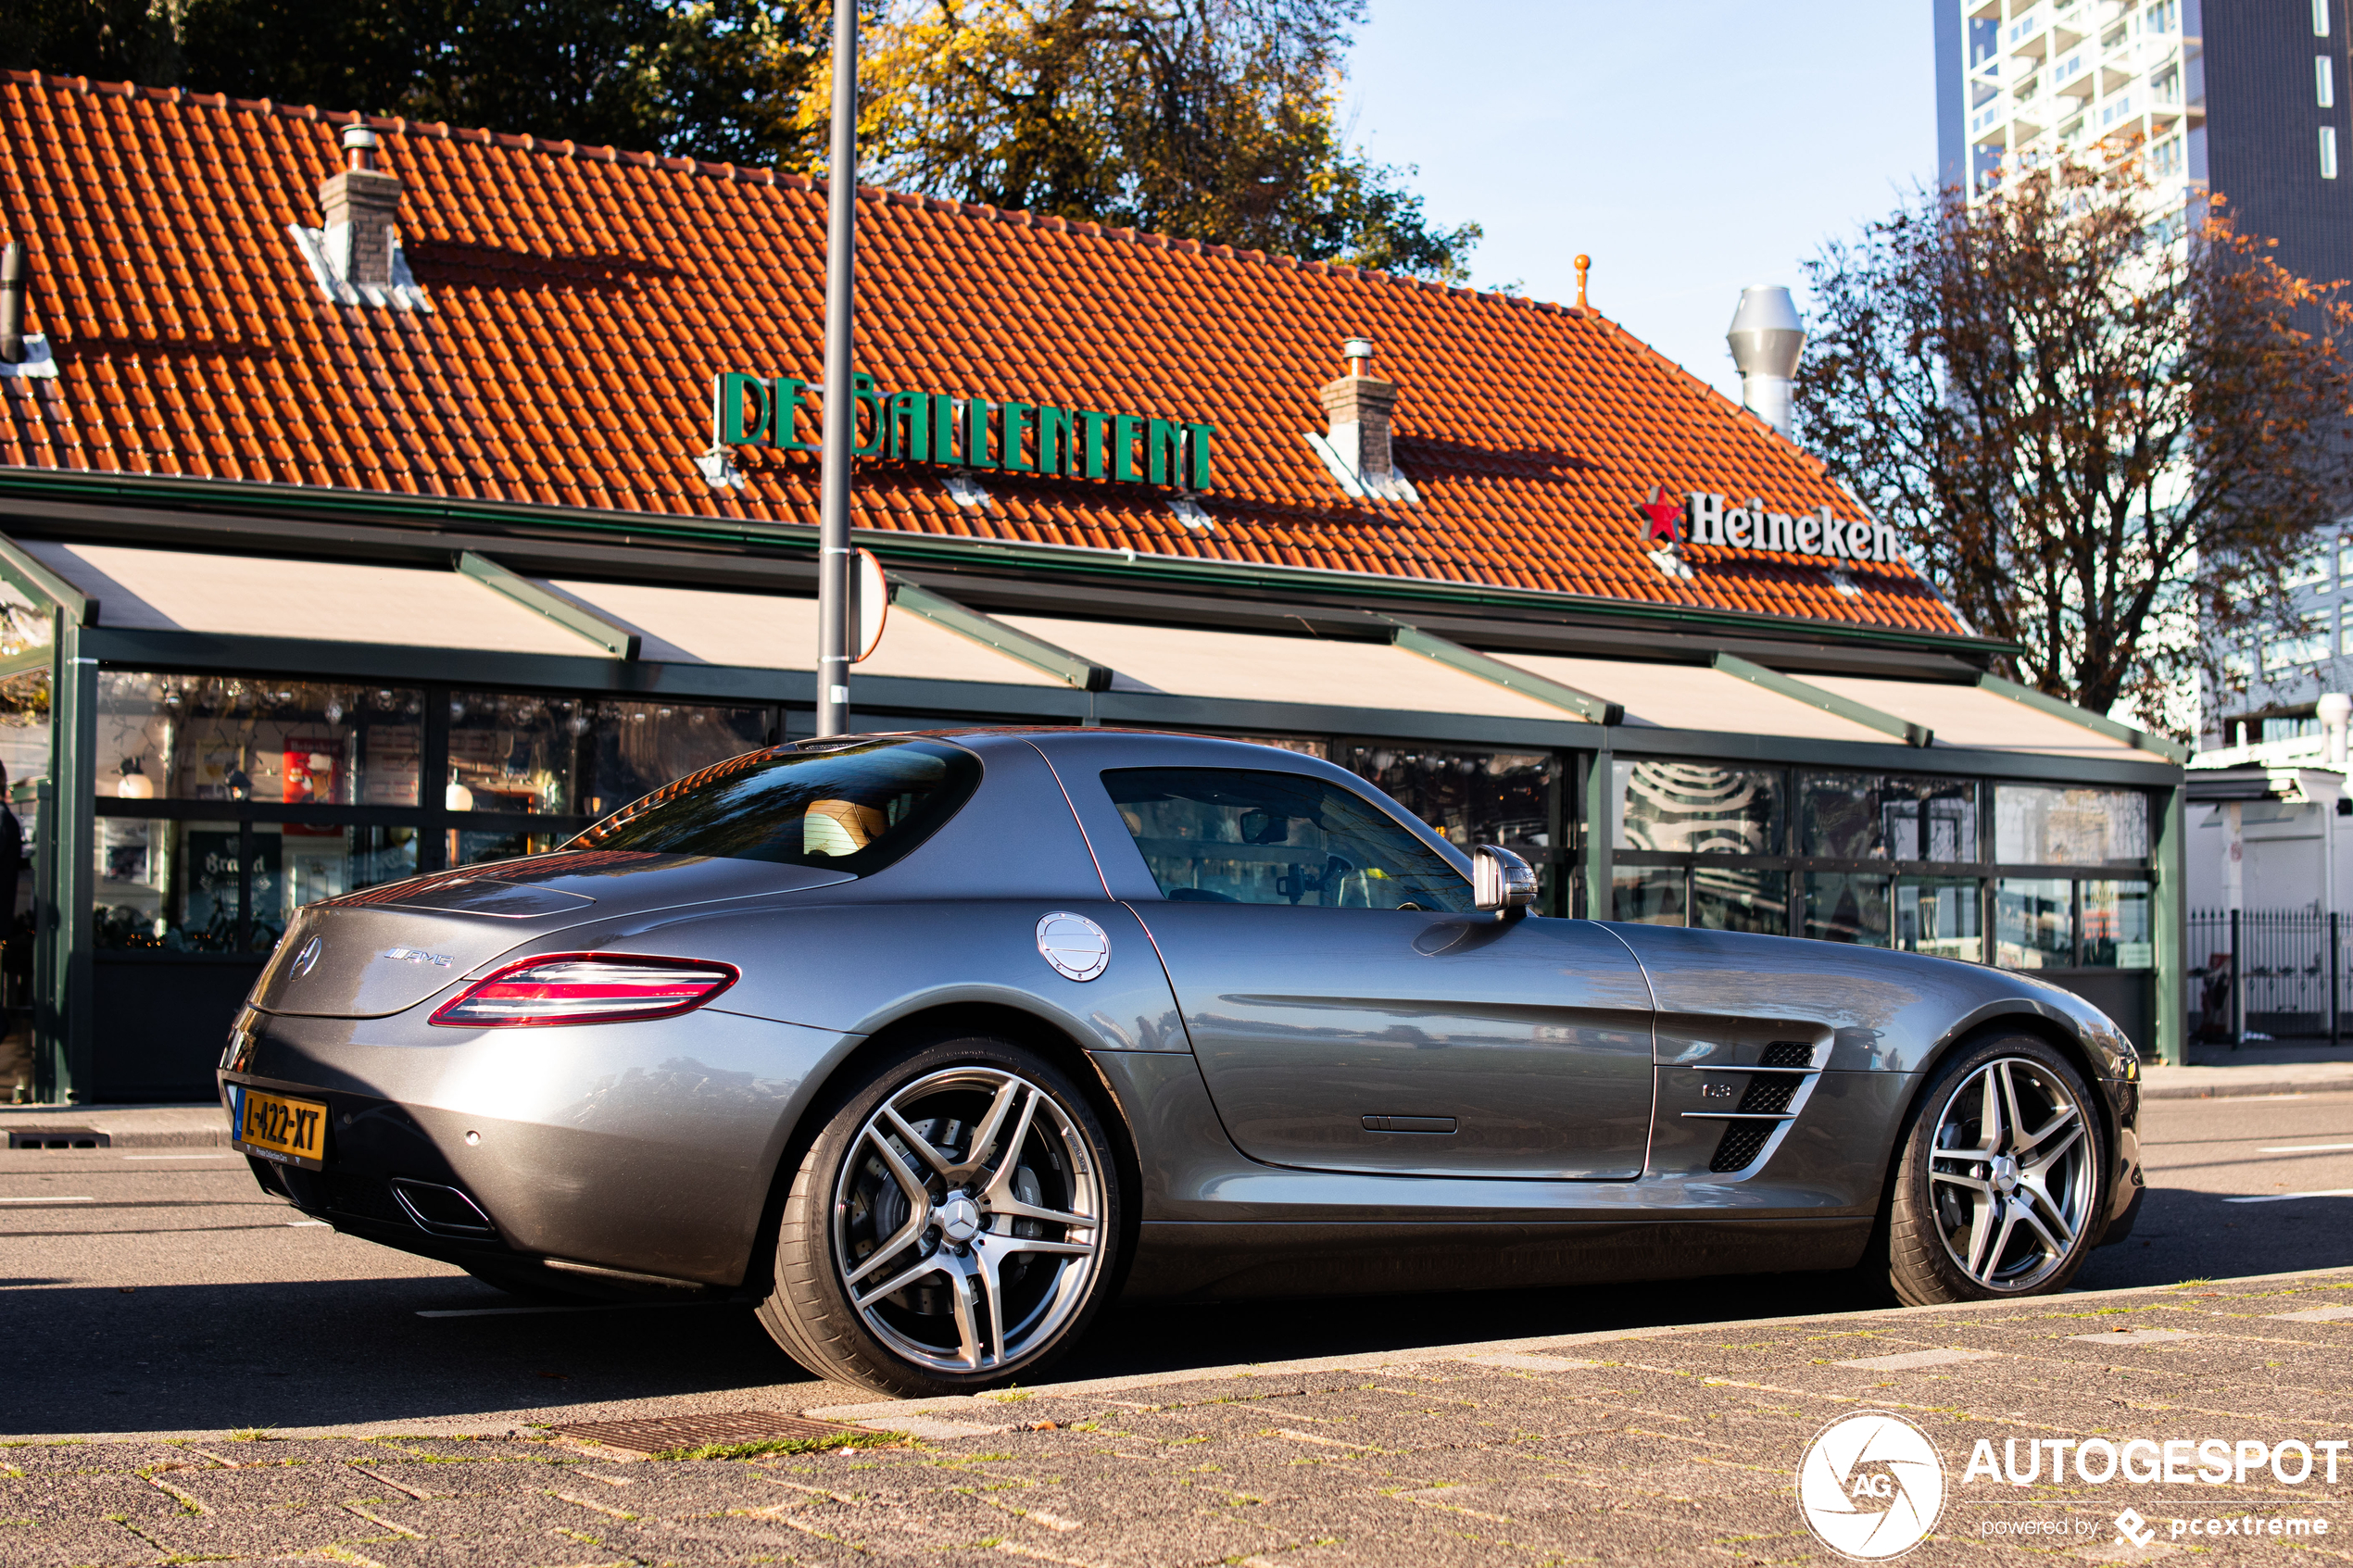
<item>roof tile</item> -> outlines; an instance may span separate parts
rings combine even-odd
[[[339,132],[355,115],[17,72],[0,77],[0,224],[31,252],[31,328],[48,332],[61,371],[51,384],[0,383],[0,462],[135,472],[202,474],[654,512],[814,521],[814,456],[745,453],[746,491],[714,496],[691,467],[709,433],[704,389],[718,370],[820,373],[826,191],[799,175],[378,118],[383,163],[403,180],[402,232],[430,316],[336,306],[321,300],[285,230],[320,222],[315,185],[340,167]],[[1654,484],[1768,496],[1778,509],[1856,511],[1813,461],[1599,313],[1320,263],[899,193],[861,191],[862,358],[886,382],[1003,396],[1026,391],[1210,421],[1218,427],[1213,530],[1179,527],[1153,497],[1101,484],[986,473],[995,508],[959,508],[932,473],[884,465],[862,471],[854,499],[861,526],[1426,578],[1959,633],[1950,610],[1906,567],[1850,563],[1851,598],[1819,567],[1691,546],[1692,580],[1667,579],[1646,558],[1633,507]],[[1361,332],[1400,386],[1395,450],[1424,504],[1369,509],[1341,495],[1301,435],[1322,425],[1316,389],[1339,371],[1339,340]]]

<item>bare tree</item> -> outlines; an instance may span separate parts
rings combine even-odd
[[[2266,241],[2235,231],[2218,194],[2208,205],[2156,216],[2133,158],[2100,170],[2067,161],[2011,181],[1999,198],[1971,208],[1956,191],[1911,200],[1851,243],[1832,243],[1806,267],[1818,307],[1797,390],[1802,439],[1856,495],[1902,527],[1928,576],[1981,633],[2016,643],[2015,678],[2099,712],[2127,698],[2144,720],[2184,734],[2190,724],[2179,700],[2215,650],[2283,613],[2285,577],[2347,499],[2353,470],[2347,420],[2353,412],[2353,312],[2337,283],[2315,283],[2279,268]]]

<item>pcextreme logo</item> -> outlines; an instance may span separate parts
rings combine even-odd
[[[1796,1489],[1800,1509],[1810,1529],[1834,1551],[1859,1561],[1885,1561],[1910,1551],[1934,1529],[1945,1501],[1944,1465],[1924,1433],[1904,1418],[1886,1411],[1864,1411],[1833,1422],[1816,1435],[1800,1465]]]

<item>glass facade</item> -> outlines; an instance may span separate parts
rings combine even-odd
[[[266,954],[300,905],[440,868],[553,849],[602,815],[689,771],[761,746],[777,730],[777,709],[648,702],[510,692],[105,671],[97,676],[98,801],[92,900],[94,938],[100,948],[221,954]]]
[[[1614,761],[1612,842],[1617,848],[1680,853],[1769,855],[1780,852],[1783,834],[1784,786],[1782,771],[1675,761],[1619,759]]]
[[[2025,970],[2072,967],[2074,963],[2073,882],[2049,878],[2005,878],[1996,883],[1994,933],[1996,961],[2001,967]]]
[[[2140,866],[2147,863],[2150,841],[2147,796],[2139,791],[2004,784],[1995,787],[1995,860],[2006,865]]]
[[[98,790],[120,798],[415,806],[418,802],[422,698],[417,690],[108,671],[97,676]]]
[[[1391,744],[1350,743],[1327,753],[1387,793],[1453,845],[1466,848],[1483,842],[1511,848],[1534,865],[1540,880],[1538,909],[1566,912],[1566,866],[1559,842],[1562,760],[1556,754],[1402,746]],[[1309,746],[1299,737],[1249,737],[1305,751]]]
[[[1973,779],[1809,768],[1783,769],[1618,757],[1611,764],[1612,912],[1617,920],[1780,934],[2037,970],[2150,970],[2155,966],[2149,881],[2115,879],[2116,869],[2149,866],[2149,800],[2145,791],[1991,783]]]
[[[1893,943],[1899,949],[1973,962],[1982,961],[1984,956],[1982,935],[1981,884],[1972,878],[1906,878],[1897,882],[1892,932]]]

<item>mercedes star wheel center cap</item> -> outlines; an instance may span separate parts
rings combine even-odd
[[[960,1246],[969,1242],[980,1232],[982,1225],[977,1208],[970,1198],[958,1193],[941,1204],[937,1211],[942,1232],[948,1241]]]
[[[1073,912],[1058,911],[1046,914],[1037,924],[1036,938],[1038,950],[1051,969],[1067,979],[1078,982],[1092,981],[1107,969],[1110,948],[1108,935],[1095,922]]]
[[[1992,1179],[1997,1189],[2006,1194],[2013,1190],[2019,1183],[2020,1168],[2016,1159],[2007,1155],[2001,1155],[1994,1160],[1992,1167]]]

